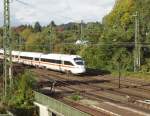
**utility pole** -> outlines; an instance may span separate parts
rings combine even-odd
[[[119,56],[118,61],[118,73],[119,71],[118,76],[118,81],[119,79],[118,83],[118,87],[121,88],[121,56]]]
[[[50,47],[49,45],[49,52],[52,52],[52,40],[51,42],[52,38],[52,33],[53,27],[51,26],[53,26],[51,22],[50,26],[49,35],[50,33],[49,43]]]
[[[18,43],[19,47],[19,51],[21,51],[22,41],[22,39],[20,35],[19,36],[18,40],[19,38],[19,43],[18,41],[19,45]]]
[[[4,96],[7,97],[8,86],[8,82],[9,82],[9,86],[11,90],[12,78],[12,56],[11,58],[12,50],[12,45],[11,34],[10,19],[10,5],[9,7],[10,1],[8,0],[4,0],[4,25],[3,30],[4,28],[3,35],[3,40],[4,56],[4,63],[3,72],[4,78],[3,76],[4,80],[3,78],[4,82]]]
[[[83,41],[83,20],[81,20],[80,31],[80,40]]]
[[[139,38],[139,15],[137,11],[135,16],[134,14],[135,18],[135,45],[134,58],[134,72],[135,72],[139,71],[141,63],[141,48]]]

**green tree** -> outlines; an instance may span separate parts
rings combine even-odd
[[[41,32],[42,30],[42,28],[39,22],[36,22],[34,26],[34,32]]]
[[[18,80],[15,80],[14,89],[14,93],[12,93],[11,99],[9,101],[9,105],[10,107],[19,108],[28,108],[33,107],[34,95],[32,91],[33,86],[34,88],[35,82],[34,77],[32,73],[28,71],[27,70],[24,74],[19,76]]]

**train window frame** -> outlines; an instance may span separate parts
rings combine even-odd
[[[79,57],[75,58],[74,57],[74,61],[83,61],[83,59]]]
[[[72,62],[68,61],[64,61],[64,65],[73,66],[74,66]]]
[[[82,61],[76,61],[78,62],[74,62],[78,65],[83,66],[84,64],[84,62]]]
[[[37,58],[34,58],[35,61],[39,61],[41,59]]]
[[[33,60],[33,58],[31,57],[24,56],[20,56],[20,60],[21,59]]]
[[[58,64],[62,64],[62,62],[63,61],[59,60],[54,61]]]
[[[19,57],[16,55],[12,55],[12,57],[17,58]]]
[[[62,64],[62,61],[60,60],[51,59],[47,59],[41,58],[41,61],[44,62],[52,63],[57,64]]]
[[[53,116],[57,116],[57,114],[53,112],[52,113],[51,115]]]

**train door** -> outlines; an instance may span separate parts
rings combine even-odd
[[[64,66],[64,61],[62,60],[61,59],[60,70],[63,71],[64,71],[63,64]]]
[[[63,62],[61,56],[60,56],[58,61],[59,67],[59,71],[62,71],[62,66]]]
[[[42,54],[40,54],[38,66],[41,67],[41,60]]]

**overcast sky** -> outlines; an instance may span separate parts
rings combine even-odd
[[[115,0],[9,0],[14,2],[11,2],[11,23],[12,25],[29,24],[33,24],[37,21],[38,21],[43,25],[49,24],[50,21],[53,20],[58,24],[66,23],[74,21],[79,22],[80,20],[84,20],[85,22],[94,21],[101,21],[103,17],[104,16],[111,11],[112,8],[114,4]],[[3,23],[3,0],[0,0],[0,25],[4,24]],[[21,1],[23,2],[18,2]]]

